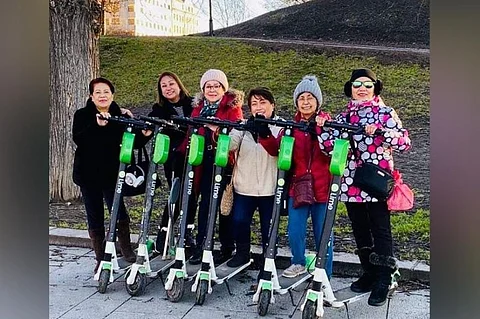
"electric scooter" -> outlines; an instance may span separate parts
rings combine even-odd
[[[128,268],[131,264],[126,262],[123,258],[118,258],[115,245],[116,237],[116,226],[119,206],[122,195],[122,189],[126,175],[125,171],[127,164],[131,163],[133,149],[135,137],[135,133],[132,132],[134,128],[139,129],[152,129],[151,126],[144,122],[139,120],[121,117],[114,117],[106,118],[100,117],[102,119],[125,125],[125,130],[123,134],[119,158],[120,162],[111,212],[109,228],[106,241],[104,256],[94,277],[98,282],[97,291],[105,294],[108,283],[114,282],[113,272],[119,272]]]
[[[350,137],[355,134],[361,134],[365,127],[353,125],[326,121],[324,126],[336,129],[340,131],[341,137],[335,140],[330,166],[329,170],[333,176],[328,197],[327,209],[320,245],[316,255],[315,268],[313,275],[312,287],[307,291],[307,295],[301,307],[302,315],[302,319],[313,319],[322,318],[324,313],[324,304],[336,308],[345,306],[348,314],[348,304],[358,300],[370,293],[355,293],[348,287],[338,290],[334,292],[331,286],[325,270],[326,254],[329,237],[334,225],[338,199],[340,193],[341,181],[347,160],[350,144]],[[392,282],[390,288],[389,295],[391,296],[398,285],[396,279],[400,276],[398,269],[392,276]],[[381,133],[377,129],[376,134]],[[387,319],[388,317],[388,304],[387,309]]]
[[[161,134],[161,130],[166,127],[176,127],[171,123],[163,120],[159,120],[154,122],[150,120],[145,122],[154,125],[153,140],[149,148],[149,153],[151,157],[147,175],[146,187],[140,231],[136,261],[125,274],[125,286],[128,293],[133,296],[138,296],[143,294],[146,287],[146,277],[154,278],[161,274],[173,264],[173,261],[167,253],[167,247],[172,247],[172,241],[166,241],[163,256],[155,256],[150,260],[151,250],[147,247],[153,243],[148,237],[149,226],[157,180],[157,169],[158,165],[163,164],[167,161],[169,155],[170,139],[167,135]],[[169,211],[173,205],[173,209],[178,198],[179,188],[178,177],[172,185],[168,201]],[[173,229],[173,212],[169,219],[169,227],[171,223]],[[140,117],[140,119],[145,121],[145,118]]]
[[[212,284],[220,284],[225,283],[230,294],[232,294],[228,284],[228,280],[248,267],[254,261],[251,259],[246,263],[237,267],[227,267],[228,260],[215,268],[213,257],[213,238],[217,213],[221,197],[220,191],[223,178],[224,170],[228,163],[228,159],[230,139],[228,132],[230,128],[235,128],[241,130],[246,129],[245,125],[240,122],[235,122],[210,118],[186,118],[172,117],[173,122],[182,122],[190,125],[201,126],[208,124],[216,125],[220,127],[220,133],[218,139],[215,156],[212,189],[212,198],[210,202],[207,224],[207,233],[203,245],[203,251],[201,267],[196,274],[194,283],[191,290],[196,293],[196,304],[202,305],[205,300],[206,294],[212,292]]]
[[[281,139],[280,147],[277,165],[277,183],[275,191],[275,198],[273,207],[272,220],[269,233],[269,240],[265,257],[264,268],[261,274],[257,289],[253,296],[253,302],[257,304],[257,311],[260,316],[264,316],[267,314],[269,305],[275,303],[274,293],[282,295],[288,292],[292,303],[295,307],[291,290],[308,280],[312,276],[309,272],[293,278],[287,278],[282,276],[278,276],[275,261],[277,250],[277,241],[281,207],[285,195],[286,189],[285,180],[287,171],[289,171],[291,166],[294,143],[293,130],[294,128],[306,131],[310,130],[308,125],[291,121],[267,119],[255,117],[254,121],[283,127],[285,131]]]
[[[191,118],[192,121],[203,124],[210,124],[219,126],[220,130],[216,147],[211,191],[212,197],[210,201],[206,237],[203,244],[203,251],[201,267],[192,286],[191,291],[196,293],[196,304],[203,305],[207,293],[211,295],[212,289],[212,283],[217,284],[225,283],[227,287],[229,294],[232,295],[228,284],[228,280],[248,267],[254,261],[251,259],[242,265],[235,267],[228,267],[227,264],[230,259],[215,268],[213,256],[213,249],[215,224],[221,198],[221,188],[224,172],[224,168],[228,165],[228,160],[230,140],[228,133],[230,128],[235,128],[240,130],[245,129],[245,125],[240,122],[234,122],[230,121],[206,118]]]
[[[205,143],[204,137],[198,134],[198,127],[192,125],[189,129],[187,147],[186,151],[188,155],[183,179],[181,195],[180,222],[178,241],[175,248],[175,260],[173,265],[170,269],[165,284],[166,295],[169,301],[174,302],[180,301],[184,294],[185,287],[185,283],[192,280],[196,275],[200,265],[194,265],[188,264],[185,251],[185,236],[187,227],[193,229],[193,225],[188,225],[187,218],[188,214],[194,213],[188,211],[190,199],[193,195],[194,167],[200,165],[203,160],[204,147]],[[189,124],[178,120],[176,122],[184,125]]]

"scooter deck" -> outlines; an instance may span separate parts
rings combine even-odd
[[[341,307],[345,304],[348,304],[359,300],[370,294],[370,292],[358,293],[354,292],[349,288],[351,287],[346,287],[333,292],[336,299],[330,305],[333,307]]]
[[[201,267],[201,263],[197,265],[194,265],[190,264],[187,260],[186,264],[187,276],[186,281],[190,281],[190,280],[194,279]]]
[[[233,277],[240,272],[250,266],[254,259],[250,259],[248,263],[241,265],[237,267],[229,267],[227,264],[230,259],[229,260],[220,265],[214,268],[217,276],[217,278],[215,281],[216,284],[221,284],[227,280]]]
[[[170,259],[166,259],[164,260],[162,259],[162,255],[159,255],[154,258],[150,260],[150,267],[152,271],[146,275],[149,277],[154,278],[158,276],[160,274],[165,271],[169,268],[174,264],[175,260],[174,258]]]
[[[313,275],[307,272],[307,273],[298,276],[293,278],[290,278],[284,277],[280,275],[278,277],[279,283],[281,288],[275,291],[275,292],[280,294],[282,295],[286,293],[290,290],[293,289],[301,284],[305,282],[313,276]]]
[[[123,273],[131,267],[132,263],[128,262],[122,257],[117,257],[117,261],[120,269],[117,271],[115,272],[119,273]]]

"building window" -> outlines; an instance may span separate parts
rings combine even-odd
[[[128,7],[128,12],[134,12],[134,5],[133,4],[129,4]]]
[[[130,25],[134,25],[135,23],[135,19],[133,18],[128,18],[128,24]]]

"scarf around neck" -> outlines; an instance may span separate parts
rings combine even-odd
[[[370,100],[366,101],[358,101],[351,99],[348,104],[347,107],[348,111],[354,111],[367,107],[378,107],[385,106],[385,105],[382,100],[378,96],[374,96],[374,98]]]
[[[209,102],[204,98],[203,102],[203,106],[200,112],[200,116],[203,117],[207,117],[214,116],[219,107],[221,99],[216,102],[211,103]]]

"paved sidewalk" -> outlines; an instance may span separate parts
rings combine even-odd
[[[180,303],[172,303],[167,300],[161,281],[157,279],[149,279],[145,293],[139,297],[132,297],[126,292],[124,279],[122,275],[117,274],[113,283],[108,286],[105,295],[97,292],[97,283],[93,278],[94,256],[91,249],[85,248],[50,245],[49,254],[49,310],[51,319],[90,319],[110,318],[121,319],[152,318],[221,319],[225,318],[234,319],[259,318],[256,308],[252,301],[252,296],[246,296],[247,289],[255,282],[256,272],[250,270],[237,276],[229,282],[234,296],[229,296],[225,285],[214,286],[212,295],[207,295],[203,306],[195,306],[195,296],[188,289]],[[430,290],[417,290],[410,293],[397,292],[391,302],[389,319],[429,319]],[[365,298],[349,305],[350,319],[383,319],[386,315],[386,305],[381,307],[369,307]],[[288,294],[280,296],[276,295],[276,303],[270,306],[266,318],[287,319],[293,310]],[[324,318],[337,319],[348,317],[345,308],[326,308]],[[353,278],[340,278],[334,277],[331,282],[334,289],[347,287]],[[303,291],[292,292],[296,303],[301,298]],[[297,310],[293,318],[301,318],[301,312]]]
[[[91,248],[90,240],[88,236],[88,231],[64,228],[49,227],[49,245],[56,245]],[[361,265],[360,267],[358,256],[351,254],[338,252],[334,252],[334,268],[333,266],[334,275],[342,277],[358,277],[361,273]],[[429,283],[429,277],[430,267],[423,262],[402,261],[398,261],[398,265],[401,273],[401,280],[406,281],[420,281],[425,283]],[[291,254],[289,250],[284,248],[279,248],[276,260],[277,268],[287,268],[290,264]],[[254,258],[260,258],[261,251],[261,247],[257,246],[252,246],[251,248]],[[138,242],[138,235],[132,234],[131,239],[132,243]]]

